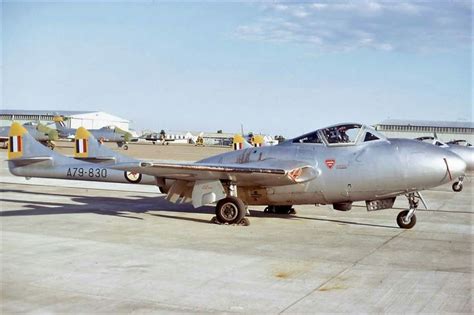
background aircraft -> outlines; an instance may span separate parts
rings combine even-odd
[[[232,224],[242,222],[246,213],[246,205],[267,205],[277,212],[288,211],[296,204],[332,204],[335,210],[348,211],[354,201],[366,201],[367,210],[371,211],[391,208],[397,196],[406,195],[410,208],[399,213],[396,223],[403,228],[412,228],[416,222],[415,212],[422,197],[419,191],[444,184],[464,175],[466,164],[459,156],[447,150],[418,141],[405,139],[388,139],[371,128],[358,124],[342,124],[321,129],[287,141],[276,146],[243,149],[222,154],[193,163],[151,162],[132,160],[100,165],[87,174],[90,180],[109,181],[109,167],[134,174],[149,175],[172,202],[191,202],[196,207],[217,202],[216,217],[219,222]],[[74,175],[67,164],[61,168],[50,164],[52,152],[48,154],[44,151],[39,154],[31,145],[32,138],[20,124],[13,125],[10,132],[9,157],[9,169],[15,176],[56,177],[51,171],[57,171],[61,178]],[[76,143],[76,149],[80,154],[87,145],[86,141]]]
[[[260,147],[270,145],[275,145],[275,143],[270,143],[266,142],[264,137],[260,135],[252,135],[250,138],[250,142],[243,136],[239,134],[235,134],[237,135],[234,135],[232,144],[233,150],[239,150],[254,147]]]
[[[176,141],[176,139],[167,137],[166,133],[163,129],[160,133],[154,132],[147,132],[142,135],[142,136],[135,138],[131,139],[131,142],[138,142],[142,139],[143,140],[152,142],[155,146],[156,143],[160,143],[162,145],[169,145],[170,142],[172,142]],[[192,143],[197,137],[192,137],[195,139],[190,139],[186,140],[187,142],[191,140]],[[186,139],[179,139],[181,140],[185,140]]]
[[[90,129],[89,131],[94,137],[100,141],[105,142],[115,142],[119,147],[123,147],[124,151],[128,149],[128,145],[126,145],[133,137],[131,133],[121,129],[115,126],[107,126],[99,129]],[[60,116],[56,116],[54,119],[57,130],[59,134],[59,138],[66,139],[73,139],[76,133],[77,129],[65,127],[64,118]]]
[[[449,143],[445,143],[438,139],[436,135],[432,136],[428,136],[416,138],[416,140],[425,142],[430,143],[441,148],[451,151],[459,156],[465,161],[466,165],[466,170],[470,172],[474,171],[474,147],[465,145],[457,145],[462,141],[456,141]],[[463,187],[464,176],[461,176],[458,181],[452,184],[452,189],[457,192],[462,191]]]
[[[457,145],[461,146],[472,147],[472,144],[470,143],[465,140],[461,139],[462,140],[452,140],[448,142],[446,142],[446,144],[451,145]]]
[[[55,146],[54,141],[58,140],[58,131],[54,129],[40,123],[34,122],[28,122],[23,125],[24,127],[34,139],[38,141],[53,150]],[[7,146],[9,137],[8,136],[10,128],[9,126],[7,127],[0,127],[0,143],[5,147]]]

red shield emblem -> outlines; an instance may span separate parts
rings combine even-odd
[[[333,168],[336,162],[334,159],[329,159],[325,160],[325,163],[328,168],[331,169]]]

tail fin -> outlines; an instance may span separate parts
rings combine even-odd
[[[66,123],[65,125],[64,118],[61,116],[57,115],[53,117],[53,121],[55,122],[55,125],[58,131],[59,130],[66,128]]]
[[[55,152],[44,146],[34,139],[24,127],[17,122],[13,122],[10,128],[8,144],[8,158],[10,171],[14,167],[27,165],[43,161],[50,161],[54,160],[62,161],[65,157]]]
[[[75,142],[74,157],[77,159],[87,160],[89,162],[99,163],[103,162],[108,163],[133,162],[137,161],[136,159],[120,154],[110,149],[104,145],[99,142],[88,130],[83,127],[79,127],[76,132],[75,138]]]
[[[244,137],[238,134],[235,134],[233,140],[233,149],[235,150],[239,150],[252,147],[244,138]]]
[[[22,158],[24,149],[24,140],[23,140],[25,136],[29,135],[27,130],[20,124],[16,122],[13,122],[10,128],[9,134],[8,147],[8,158],[9,160]]]
[[[263,137],[264,136],[259,135],[255,135],[254,137],[253,135],[251,142],[254,147],[260,147],[264,145],[265,141]]]

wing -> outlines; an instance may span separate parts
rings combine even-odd
[[[224,180],[231,181],[240,186],[278,186],[294,184],[309,181],[317,176],[317,172],[312,166],[305,162],[281,160],[272,159],[249,163],[239,164],[221,164],[199,163],[182,163],[148,162],[120,163],[110,167],[111,168],[151,175],[162,178],[188,181],[207,180]]]

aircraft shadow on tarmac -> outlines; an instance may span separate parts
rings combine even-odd
[[[126,198],[95,196],[81,196],[57,193],[45,193],[11,189],[9,190],[0,190],[1,195],[0,202],[20,203],[27,209],[15,210],[9,210],[0,212],[0,217],[47,215],[92,213],[100,215],[108,215],[131,219],[141,220],[145,219],[132,214],[148,214],[157,217],[203,223],[209,224],[212,218],[206,219],[191,218],[183,216],[164,214],[155,212],[166,212],[187,213],[215,215],[215,208],[211,206],[206,206],[195,209],[189,204],[174,204],[167,201],[164,195],[158,196],[130,196]],[[313,217],[307,217],[295,215],[273,214],[264,213],[263,211],[249,210],[251,217],[256,217],[273,218],[295,220],[310,220],[343,224],[382,228],[399,229],[394,226],[374,224],[343,220]],[[4,193],[15,193],[54,196],[69,197],[74,204],[68,203],[40,201],[36,201],[29,203],[24,199],[13,199],[5,198]]]

